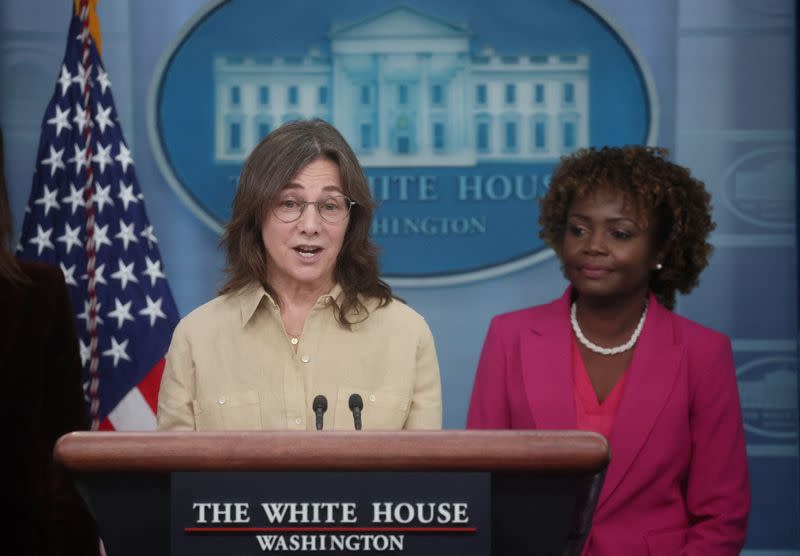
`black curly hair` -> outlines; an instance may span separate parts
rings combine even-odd
[[[610,187],[620,190],[636,212],[640,226],[649,227],[651,217],[657,226],[654,236],[656,248],[662,255],[663,269],[651,273],[649,287],[664,306],[670,309],[674,308],[676,291],[686,294],[697,285],[701,271],[706,267],[713,248],[708,241],[708,236],[715,226],[711,218],[710,196],[703,182],[693,177],[688,169],[668,160],[668,151],[664,148],[640,146],[625,146],[582,149],[562,158],[551,179],[547,193],[540,201],[540,236],[560,257],[568,211],[574,199],[582,199],[601,188]]]

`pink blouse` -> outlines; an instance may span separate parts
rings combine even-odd
[[[577,342],[573,335],[572,350],[572,372],[573,392],[576,411],[577,429],[597,432],[609,439],[617,411],[622,398],[627,372],[623,374],[603,402],[599,402],[583,362]]]

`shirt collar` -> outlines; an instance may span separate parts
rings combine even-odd
[[[278,306],[274,299],[263,287],[260,283],[255,283],[246,287],[240,294],[240,307],[242,327],[244,327],[251,319],[263,301],[270,307],[277,310]],[[331,303],[335,303],[343,291],[341,286],[337,283],[327,294],[320,296],[315,304],[314,309],[316,309],[327,306]]]

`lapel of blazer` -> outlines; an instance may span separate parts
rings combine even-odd
[[[576,429],[576,421],[571,373],[571,330],[569,322],[569,310],[570,288],[561,298],[542,308],[543,314],[522,333],[520,345],[523,378],[527,400],[537,429]]]
[[[661,411],[673,390],[684,352],[683,344],[676,343],[671,313],[659,304],[651,293],[647,319],[641,335],[637,343],[628,373],[622,400],[611,431],[610,443],[613,448],[610,464],[597,508],[601,508],[620,484],[645,443]]]

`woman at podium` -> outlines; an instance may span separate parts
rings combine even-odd
[[[562,160],[541,203],[541,237],[556,251],[569,285],[561,298],[547,304],[497,316],[491,321],[479,363],[467,420],[468,429],[579,429],[599,432],[609,439],[611,458],[584,552],[592,556],[666,554],[738,555],[744,543],[750,498],[742,418],[730,341],[726,336],[673,313],[676,291],[687,293],[695,286],[712,250],[707,240],[711,230],[710,199],[703,183],[693,178],[688,170],[668,161],[665,150],[637,146],[582,150]]]
[[[322,120],[289,122],[271,133],[251,152],[242,169],[231,216],[222,240],[227,256],[227,278],[218,297],[191,312],[174,330],[158,399],[158,426],[160,430],[376,430],[431,429],[441,428],[441,390],[438,364],[432,334],[423,318],[400,300],[394,299],[390,287],[379,278],[377,250],[369,238],[374,203],[365,175],[350,147],[338,131]]]

